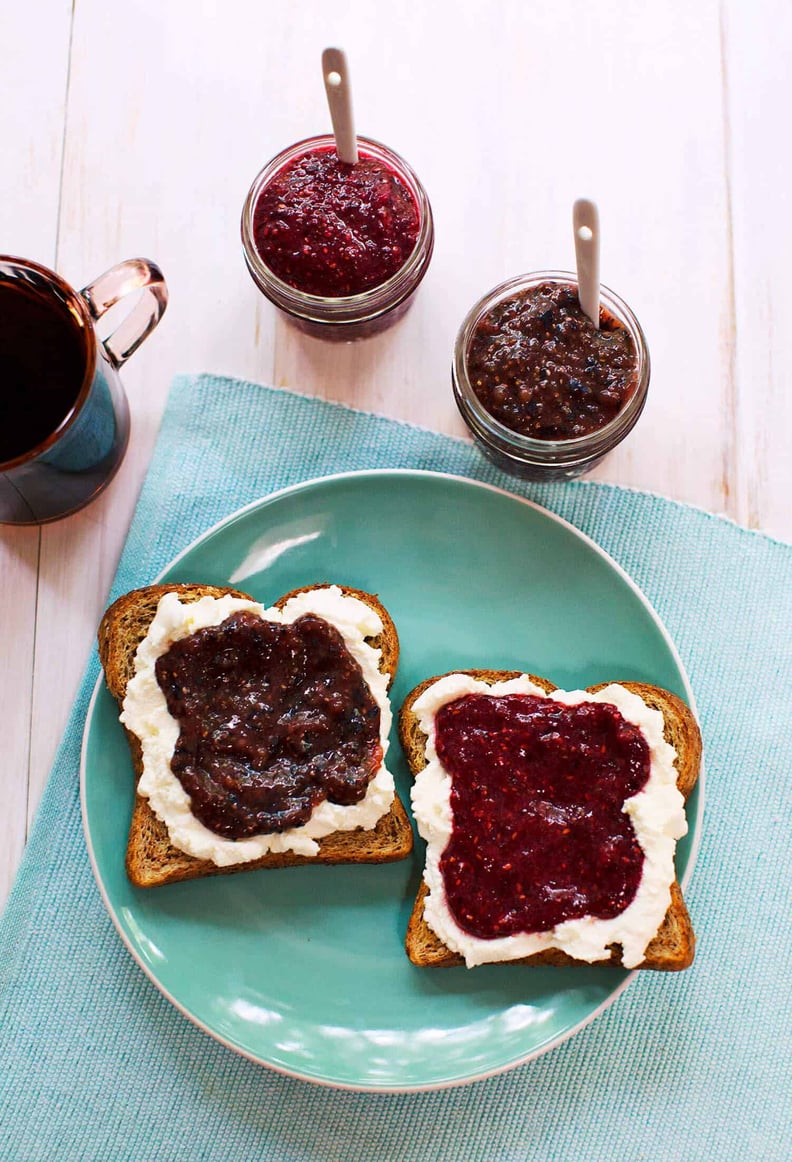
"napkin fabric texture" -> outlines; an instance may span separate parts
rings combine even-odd
[[[597,483],[528,486],[501,475],[465,442],[280,390],[198,375],[176,379],[115,582],[113,596],[149,581],[193,538],[239,507],[288,484],[341,471],[396,466],[447,472],[490,482],[537,501],[590,535],[628,571],[655,606],[677,644],[697,698],[706,750],[707,792],[702,847],[687,895],[700,942],[695,966],[681,975],[638,974],[624,994],[588,1027],[540,1058],[492,1079],[441,1092],[396,1095],[360,1094],[323,1088],[276,1074],[232,1053],[185,1020],[143,975],[117,936],[94,883],[81,828],[78,782],[82,726],[99,667],[92,656],[36,820],[19,876],[0,926],[0,1158],[4,1160],[289,1162],[578,1160],[614,1162],[790,1158],[792,973],[789,954],[792,637],[792,547],[664,498]]]

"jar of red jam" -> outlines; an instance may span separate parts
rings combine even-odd
[[[644,333],[629,306],[607,287],[601,287],[600,325],[597,329],[579,307],[575,274],[548,270],[520,276],[500,284],[476,303],[464,320],[457,337],[452,370],[452,381],[456,402],[480,449],[503,470],[530,480],[569,480],[588,471],[629,434],[644,408],[650,377],[650,360]]]
[[[323,135],[300,141],[274,157],[257,176],[246,198],[241,224],[245,261],[257,286],[298,328],[318,338],[341,340],[359,339],[381,332],[398,320],[407,310],[428,267],[434,244],[433,218],[427,194],[412,168],[392,150],[370,139],[358,137],[359,161],[355,166],[339,161],[333,136]]]

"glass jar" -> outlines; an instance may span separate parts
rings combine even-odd
[[[503,470],[526,479],[547,481],[572,479],[590,470],[632,430],[645,405],[650,377],[650,359],[645,337],[636,317],[624,301],[606,287],[601,286],[601,305],[630,333],[637,355],[637,384],[632,394],[618,413],[602,427],[588,434],[568,439],[540,439],[516,432],[499,421],[486,409],[473,390],[468,371],[468,354],[474,333],[480,321],[503,300],[547,283],[561,284],[577,288],[576,274],[560,271],[544,271],[515,277],[497,286],[476,303],[465,318],[457,336],[452,367],[452,385],[457,405],[480,450]]]
[[[303,140],[282,151],[261,170],[249,190],[242,213],[241,231],[245,259],[252,278],[261,291],[299,329],[317,338],[346,341],[364,338],[385,330],[405,314],[429,265],[434,245],[434,229],[431,207],[425,190],[411,167],[397,154],[383,145],[367,138],[357,137],[360,156],[373,158],[395,173],[411,193],[419,213],[418,236],[412,251],[400,269],[385,281],[358,294],[336,298],[305,293],[282,280],[269,268],[256,247],[253,228],[255,208],[261,192],[288,164],[312,151],[335,149],[334,138],[328,134]]]

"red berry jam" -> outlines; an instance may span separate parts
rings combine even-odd
[[[281,831],[307,822],[315,806],[323,800],[347,806],[361,801],[382,760],[379,707],[337,628],[309,613],[287,625],[268,621],[242,610],[217,626],[203,628],[171,645],[156,661],[156,676],[170,712],[181,728],[170,767],[190,797],[192,814],[216,834],[231,839]]]
[[[290,162],[261,190],[253,212],[253,240],[260,257],[277,277],[302,293],[330,298],[351,297],[383,284],[402,268],[417,244],[421,218],[415,198],[398,174],[378,159],[361,151],[357,165],[340,162],[334,149],[313,149]]]
[[[494,696],[472,694],[453,701],[439,711],[436,720],[436,752],[451,777],[452,834],[440,862],[450,912],[464,931],[483,939],[547,931],[564,921],[590,916],[607,920],[622,912],[635,896],[642,874],[644,858],[629,817],[622,810],[624,802],[644,787],[650,772],[650,752],[641,730],[626,721],[613,704],[591,702],[569,707],[551,699],[521,694]]]
[[[467,370],[472,389],[484,408],[498,421],[516,433],[540,440],[569,440],[598,431],[614,419],[634,393],[638,383],[638,357],[631,333],[607,310],[601,309],[599,330],[581,310],[576,289],[568,284],[545,283],[519,292],[496,303],[477,323],[467,353]]]

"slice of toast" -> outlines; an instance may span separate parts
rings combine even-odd
[[[338,831],[318,840],[319,852],[311,857],[290,852],[270,853],[252,861],[221,867],[208,860],[196,858],[172,846],[166,825],[156,816],[145,797],[136,794],[126,854],[126,867],[129,880],[138,887],[150,887],[199,877],[250,870],[316,864],[381,863],[404,859],[414,847],[411,823],[397,793],[389,811],[371,830]],[[157,611],[160,598],[169,591],[177,593],[181,602],[196,601],[205,596],[217,597],[231,595],[250,600],[247,594],[234,589],[200,584],[151,585],[123,595],[106,610],[98,630],[99,655],[109,691],[122,707],[128,683],[135,671],[135,653]],[[364,601],[378,613],[383,625],[382,633],[366,640],[370,646],[381,650],[380,668],[393,680],[399,660],[398,637],[391,617],[376,597],[361,590],[340,586],[344,594]],[[142,750],[136,734],[126,730],[137,781],[142,773]],[[281,597],[276,604],[280,608],[297,593],[325,586],[317,585],[295,590]]]
[[[662,713],[664,720],[664,737],[676,750],[677,786],[686,800],[697,781],[701,757],[701,736],[695,717],[682,700],[661,688],[639,682],[621,682],[622,686],[642,698],[646,704]],[[669,971],[677,971],[691,966],[695,951],[695,937],[679,883],[671,884],[671,903],[657,934],[648,945],[639,968]],[[464,965],[464,958],[447,947],[424,919],[424,901],[428,893],[427,885],[422,881],[408,925],[405,945],[410,961],[420,967],[447,967]],[[426,680],[410,692],[402,706],[399,719],[400,740],[413,778],[426,766],[425,747],[427,739],[412,708],[421,694],[444,675]],[[548,949],[522,959],[496,963],[563,966],[586,964],[557,949]],[[461,672],[490,684],[520,677],[520,671],[470,670]],[[595,962],[621,967],[621,945],[610,945],[610,959]],[[557,688],[553,683],[534,675],[527,676],[548,694]],[[601,683],[587,689],[593,694],[611,683]]]

